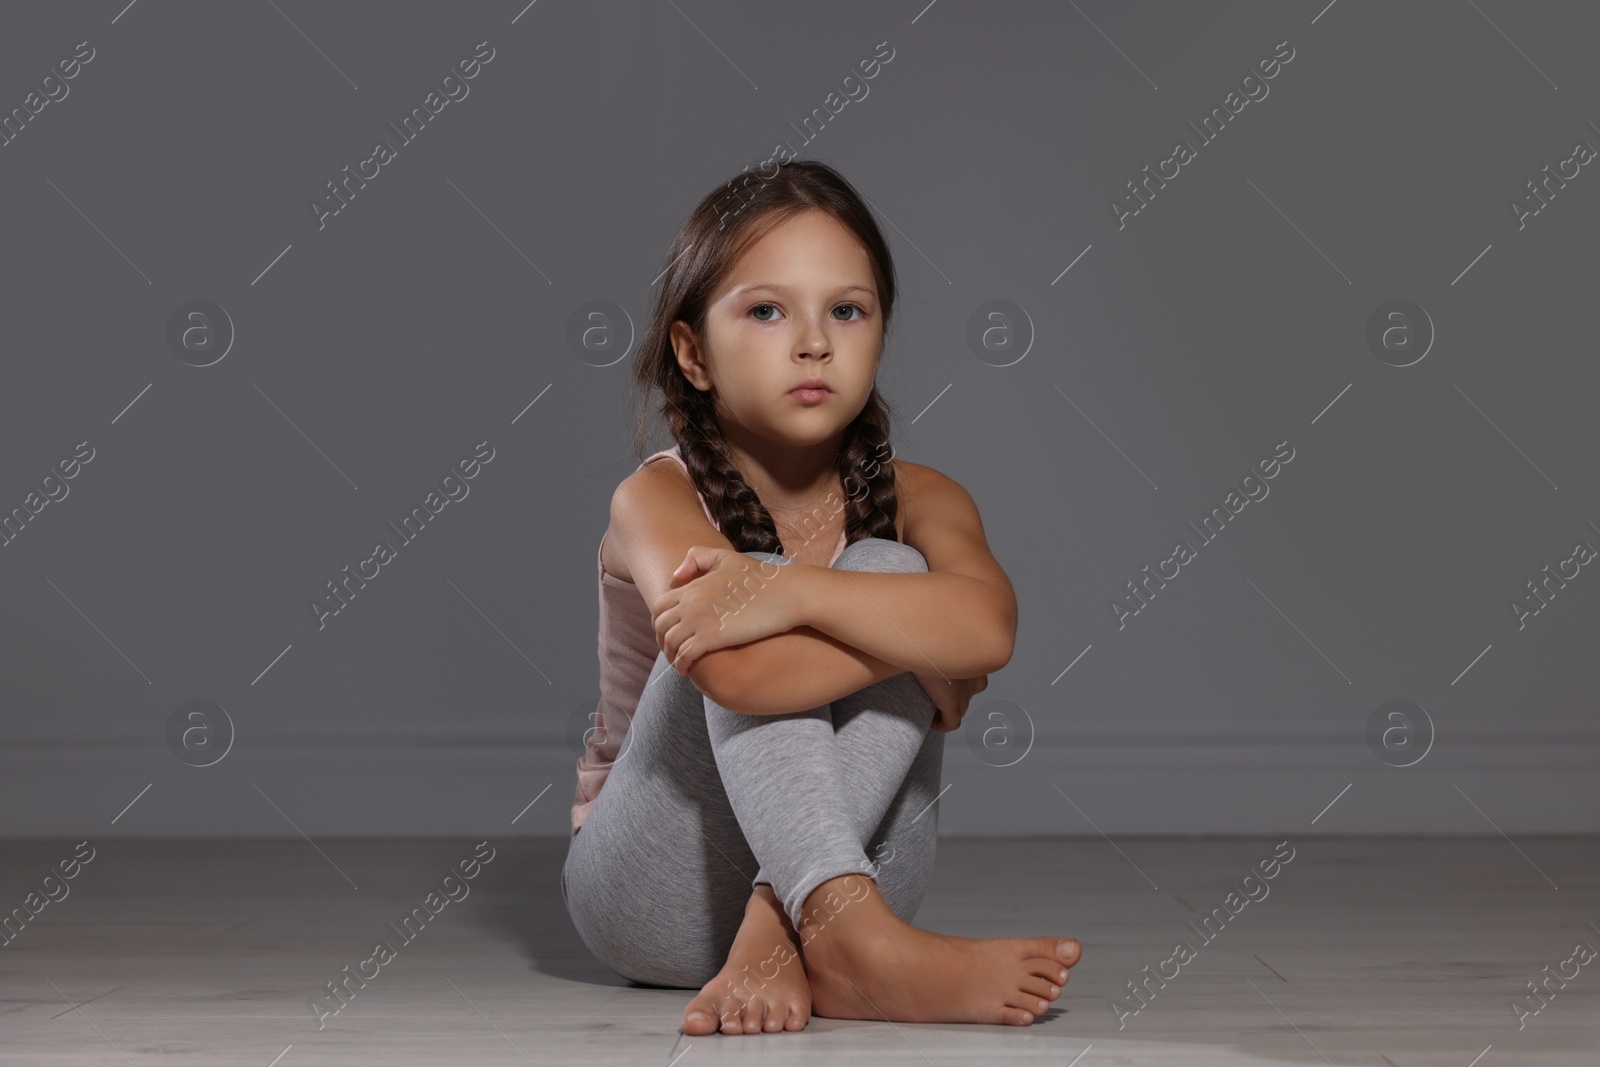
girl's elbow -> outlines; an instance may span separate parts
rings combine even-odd
[[[993,664],[987,673],[996,673],[1008,664],[1014,653],[1017,619],[1014,606],[1003,613],[1000,619],[990,632],[998,635],[997,644],[990,662]]]
[[[738,657],[733,655],[734,649],[721,649],[702,655],[690,668],[687,675],[700,692],[721,707],[742,713],[756,713],[747,710],[750,695],[743,681],[745,676]]]
[[[1007,665],[1012,657],[1014,650],[1014,642],[1008,638],[993,654],[988,661],[988,666],[982,673],[986,675],[997,673]]]
[[[687,676],[699,692],[717,703],[725,705],[728,696],[727,673],[723,668],[723,663],[710,653],[697,659],[687,672]]]
[[[723,708],[740,714],[762,716],[786,714],[814,706],[816,702],[792,708],[795,696],[785,678],[758,658],[761,654],[758,643],[706,653],[688,672],[702,693]],[[710,688],[699,685],[702,677]],[[703,672],[698,678],[695,671]]]

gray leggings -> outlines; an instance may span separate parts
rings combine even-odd
[[[561,876],[562,896],[579,935],[595,956],[622,977],[647,985],[698,989],[722,969],[756,883],[769,883],[798,930],[807,896],[824,881],[849,872],[871,876],[892,912],[909,922],[921,903],[935,857],[938,797],[945,734],[930,729],[936,707],[911,672],[900,673],[820,707],[776,716],[743,715],[712,702],[659,653],[619,755],[580,831],[572,838]],[[832,565],[839,570],[909,572],[928,570],[922,553],[900,542],[869,537],[849,544]],[[781,562],[776,553],[746,552],[755,560]]]

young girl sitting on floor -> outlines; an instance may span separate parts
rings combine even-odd
[[[892,458],[889,416],[874,383],[897,288],[889,249],[861,197],[831,166],[792,160],[770,178],[752,174],[732,202],[718,191],[700,202],[676,236],[634,371],[645,397],[661,392],[661,413],[677,446],[652,454],[617,487],[599,552],[601,698],[579,772],[561,891],[580,937],[618,975],[646,985],[697,988],[681,1024],[687,1034],[800,1030],[812,1014],[836,1018],[1027,1025],[1057,997],[1082,946],[1057,935],[976,941],[913,927],[934,860],[944,734],[957,728],[970,700],[1011,657],[1017,617],[1015,592],[988,547],[972,497],[934,469]],[[642,457],[646,423],[640,419],[634,449]]]

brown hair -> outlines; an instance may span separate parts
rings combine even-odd
[[[711,392],[695,389],[678,366],[668,331],[678,319],[703,336],[708,298],[744,249],[780,222],[808,210],[824,210],[860,240],[873,264],[886,343],[896,292],[896,278],[890,250],[861,196],[834,168],[820,161],[795,160],[779,164],[773,177],[747,172],[707,195],[688,216],[667,251],[667,265],[632,373],[640,399],[635,423],[634,450],[641,460],[646,457],[647,409],[654,390],[660,390],[663,399],[657,413],[664,419],[694,482],[723,533],[737,551],[783,551],[772,518],[733,461],[724,440]],[[899,540],[895,529],[897,500],[890,442],[890,410],[874,383],[863,409],[846,428],[835,465],[845,490],[846,543],[869,537]]]

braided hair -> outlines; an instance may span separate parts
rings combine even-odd
[[[738,469],[725,442],[712,393],[695,388],[682,374],[669,339],[672,322],[683,320],[699,335],[704,332],[708,297],[743,250],[777,224],[806,210],[825,210],[863,243],[877,277],[882,318],[886,334],[895,300],[896,278],[888,247],[860,195],[833,167],[819,161],[793,160],[779,164],[773,178],[747,171],[705,197],[685,221],[668,250],[669,261],[632,373],[641,400],[632,447],[642,462],[648,437],[646,410],[654,390],[661,392],[660,414],[677,445],[691,478],[724,535],[737,551],[783,551],[772,517]],[[846,543],[870,537],[899,541],[895,525],[898,505],[890,444],[891,414],[875,383],[862,409],[846,428],[834,465],[845,491]]]

